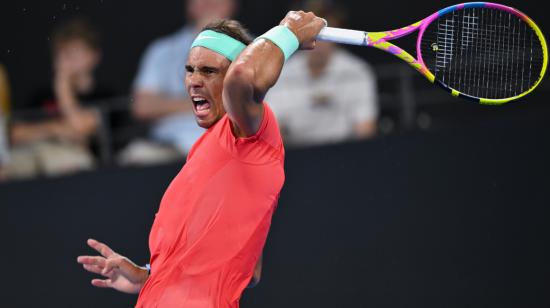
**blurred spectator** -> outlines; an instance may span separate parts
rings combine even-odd
[[[58,175],[92,168],[95,164],[95,159],[90,147],[91,140],[100,124],[100,116],[95,108],[83,104],[108,96],[110,92],[101,89],[96,85],[93,73],[100,61],[101,55],[98,32],[87,22],[79,17],[57,27],[52,34],[52,50],[53,88],[37,92],[32,104],[40,110],[38,118],[34,112],[32,119],[27,115],[15,117],[10,125],[10,131],[12,147],[10,154],[10,162],[7,169],[8,177],[17,178],[24,178],[40,175]]]
[[[132,112],[138,120],[150,122],[152,125],[148,140],[134,140],[124,149],[119,157],[119,164],[145,164],[183,158],[204,130],[197,125],[192,110],[192,104],[185,89],[184,80],[185,65],[189,48],[195,37],[205,25],[215,18],[230,18],[236,9],[236,0],[187,0],[185,4],[187,13],[187,23],[177,32],[165,37],[155,40],[148,48],[142,58],[138,74],[134,82]]]
[[[333,43],[317,42],[315,50],[296,53],[285,65],[276,86],[270,90],[266,98],[278,119],[285,142],[289,146],[306,146],[339,142],[351,139],[367,138],[375,135],[378,110],[376,76],[369,64]],[[314,0],[305,2],[300,8],[305,11],[312,11],[318,16],[325,18],[331,27],[345,27],[346,11],[329,1]]]
[[[4,66],[0,64],[0,182],[4,179],[6,175],[5,171],[5,167],[8,162],[8,140],[6,131],[7,119],[9,109],[10,99],[10,94],[8,78]]]

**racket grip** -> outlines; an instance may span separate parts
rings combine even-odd
[[[345,44],[364,46],[368,46],[368,39],[367,41],[368,34],[367,32],[361,31],[338,28],[328,27],[324,27],[320,32],[316,38],[316,40],[330,42]]]

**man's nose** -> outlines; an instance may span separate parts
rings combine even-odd
[[[190,87],[202,87],[203,85],[203,80],[199,73],[192,73],[188,75],[187,80],[188,78],[188,83]]]

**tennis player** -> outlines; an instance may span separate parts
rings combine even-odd
[[[88,271],[103,275],[106,279],[92,279],[93,286],[110,288],[129,293],[140,293],[135,307],[181,307],[204,308],[238,307],[243,289],[259,280],[261,265],[261,254],[284,180],[284,150],[277,122],[271,110],[263,100],[266,93],[276,82],[286,59],[298,49],[312,49],[315,45],[315,38],[326,22],[312,13],[290,11],[281,23],[252,42],[248,33],[238,22],[226,20],[210,24],[198,36],[192,45],[187,62],[185,84],[194,104],[193,109],[198,125],[207,130],[190,151],[185,165],[166,190],[150,234],[149,243],[151,256],[150,268],[138,266],[128,259],[116,253],[106,245],[90,238],[88,245],[98,251],[102,256],[79,256],[78,261]]]

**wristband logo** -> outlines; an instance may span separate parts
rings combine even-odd
[[[198,46],[206,48],[211,50],[225,57],[230,61],[234,61],[240,53],[240,52],[246,48],[245,44],[223,33],[218,32],[211,30],[205,30],[198,35],[192,44],[191,48]]]

